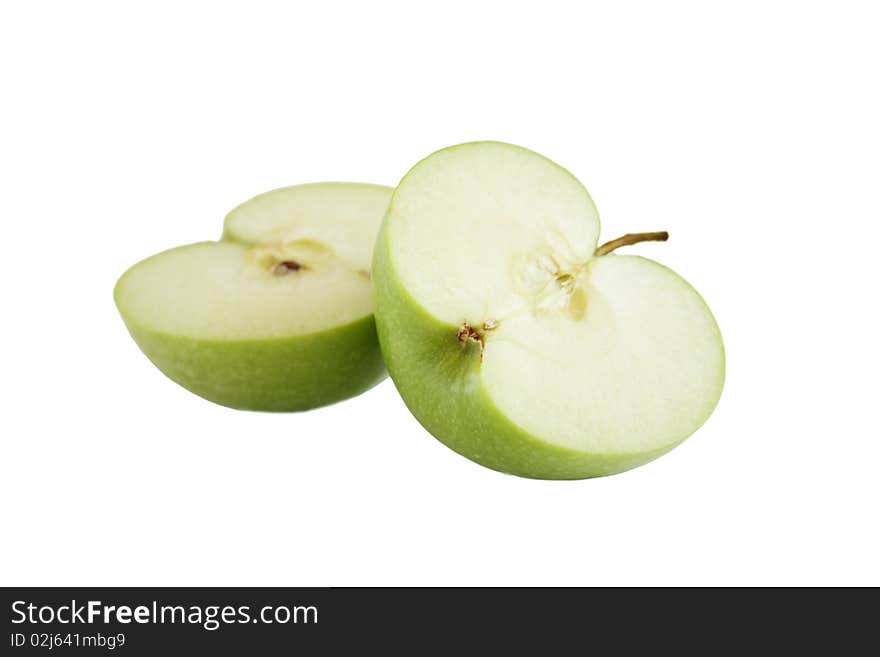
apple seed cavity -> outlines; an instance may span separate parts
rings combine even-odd
[[[278,262],[272,269],[272,273],[277,276],[284,276],[291,272],[299,271],[302,269],[308,269],[303,265],[297,261],[289,260]]]

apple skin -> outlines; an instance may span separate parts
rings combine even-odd
[[[168,377],[188,390],[210,401],[235,409],[278,412],[301,411],[331,404],[361,394],[385,378],[386,372],[380,351],[376,347],[375,321],[371,315],[345,325],[310,334],[274,339],[246,340],[206,340],[160,333],[138,326],[127,317],[122,305],[120,311],[132,337],[149,360]]]
[[[463,350],[457,338],[457,327],[432,317],[403,287],[390,260],[387,221],[380,230],[374,253],[373,268],[376,326],[387,369],[407,407],[428,432],[454,451],[490,469],[534,479],[582,479],[616,474],[642,465],[668,452],[687,437],[657,450],[637,453],[593,454],[551,444],[525,431],[510,421],[488,395],[480,378],[480,354],[478,345],[469,342]]]

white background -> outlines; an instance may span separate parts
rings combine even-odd
[[[0,210],[2,222],[2,457],[0,461],[0,583],[10,585],[319,585],[880,584],[878,362],[880,124],[878,10],[873,2],[650,3],[446,2],[170,3],[5,3],[0,11]],[[572,170],[589,188],[603,217],[603,240],[634,230],[669,229],[672,241],[630,249],[668,264],[692,282],[712,306],[727,342],[728,380],[720,405],[706,425],[684,445],[652,464],[609,479],[546,483],[497,474],[459,457],[427,434],[407,412],[390,381],[350,402],[296,416],[235,412],[204,401],[165,379],[131,342],[111,300],[114,281],[131,263],[167,247],[219,236],[224,213],[241,201],[276,186],[329,179],[395,184],[414,162],[440,147],[476,139],[500,139],[533,148]]]

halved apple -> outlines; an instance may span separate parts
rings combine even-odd
[[[114,296],[120,312],[134,340],[153,363],[172,380],[204,398],[234,408],[270,411],[298,411],[329,404],[364,392],[387,376],[375,334],[369,255],[392,190],[381,186],[343,183],[327,183],[280,189],[260,196],[237,207],[226,218],[223,241],[199,243],[170,250],[144,260],[127,271],[117,283]]]
[[[428,431],[455,451],[490,468],[527,477],[563,479],[606,475],[630,469],[665,453],[694,432],[708,418],[720,397],[724,376],[724,354],[720,333],[708,306],[688,283],[665,267],[644,258],[611,254],[616,247],[648,239],[665,239],[663,232],[624,237],[597,249],[600,219],[588,192],[568,171],[530,150],[495,142],[477,142],[446,148],[422,160],[403,178],[392,199],[376,245],[373,263],[378,333],[388,370],[407,406]]]

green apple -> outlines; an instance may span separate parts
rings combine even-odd
[[[192,244],[160,253],[133,266],[118,280],[113,297],[133,339],[152,362],[172,380],[208,400],[234,408],[269,411],[298,411],[329,404],[357,395],[387,376],[375,332],[370,264],[372,248],[392,190],[381,186],[347,183],[326,183],[286,188],[264,194],[235,208],[225,219],[224,241]]]
[[[669,451],[699,428],[712,412],[720,396],[724,378],[724,353],[719,329],[706,303],[687,282],[666,267],[642,257],[611,254],[616,248],[648,239],[665,240],[666,233],[631,234],[597,248],[600,220],[588,192],[568,171],[530,150],[495,142],[478,142],[449,147],[426,158],[409,171],[395,191],[377,241],[373,261],[377,330],[388,370],[408,408],[429,432],[455,451],[489,468],[533,478],[574,479],[613,474],[641,465]]]

